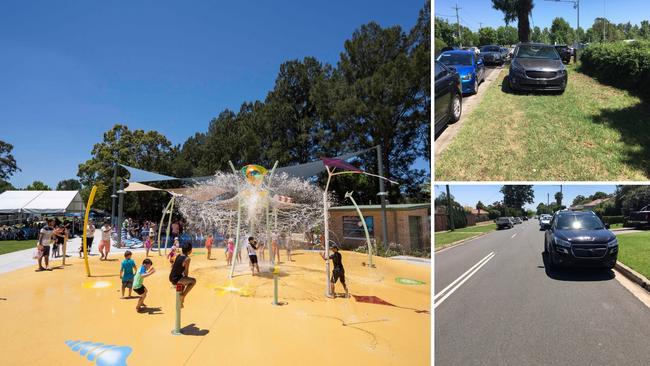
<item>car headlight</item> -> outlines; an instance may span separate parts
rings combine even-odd
[[[566,74],[566,69],[560,69],[559,72],[560,75],[562,75]]]
[[[493,56],[498,59],[501,58],[501,55],[500,55],[496,54],[498,55]]]
[[[468,74],[464,75],[460,78],[464,81],[470,80],[472,76],[470,75],[472,74]]]
[[[616,238],[615,238],[606,244],[608,245],[606,246],[611,247],[616,247],[618,246],[618,242]]]
[[[568,248],[571,246],[571,243],[567,241],[557,238],[555,240],[556,245]]]

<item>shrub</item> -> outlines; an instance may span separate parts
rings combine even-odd
[[[624,223],[624,216],[603,216],[602,219],[604,223],[613,224]]]
[[[650,41],[636,41],[638,42],[626,43],[621,42],[615,43],[594,44],[587,47],[581,54],[582,70],[586,73],[596,77],[601,81],[642,93],[646,95],[650,95],[650,91],[645,87],[650,80]]]

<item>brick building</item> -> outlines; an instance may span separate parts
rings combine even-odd
[[[419,204],[392,204],[386,205],[388,236],[389,243],[399,243],[405,250],[420,249],[431,246],[430,228],[431,222],[431,211],[429,202]],[[330,231],[333,237],[331,239],[350,248],[354,248],[361,245],[365,245],[365,235],[358,215],[354,206],[339,206],[330,208]],[[371,239],[381,240],[382,234],[381,205],[360,205],[359,207],[366,221]]]

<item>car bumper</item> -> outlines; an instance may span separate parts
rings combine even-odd
[[[502,59],[496,59],[492,58],[488,59],[487,58],[483,58],[484,65],[485,64],[492,64],[492,65],[497,64],[501,64],[505,61]]]
[[[617,262],[618,246],[607,248],[607,253],[601,257],[585,258],[587,257],[577,257],[570,248],[554,245],[553,247],[554,255],[557,264],[566,266],[585,267],[595,267],[612,266]]]
[[[567,80],[567,76],[566,74],[555,77],[556,78],[542,79],[531,78],[523,74],[511,72],[509,75],[510,87],[516,90],[563,90],[566,88]]]
[[[475,92],[474,85],[475,80],[476,79],[472,78],[468,80],[462,80],[462,93],[471,93]]]

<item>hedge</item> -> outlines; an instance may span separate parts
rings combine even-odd
[[[586,73],[596,77],[601,81],[609,83],[647,95],[650,95],[649,88],[646,87],[650,81],[650,41],[637,41],[629,43],[624,42],[593,44],[584,49],[581,56],[582,70]]]

